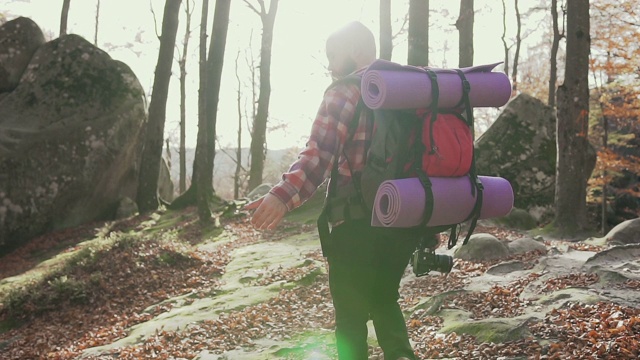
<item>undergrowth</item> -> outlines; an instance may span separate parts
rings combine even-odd
[[[0,311],[0,316],[4,314],[13,321],[34,316],[68,305],[93,303],[104,292],[109,290],[105,283],[107,282],[104,274],[113,274],[109,261],[118,257],[125,257],[130,265],[140,268],[149,267],[174,267],[183,264],[192,265],[199,260],[193,258],[189,253],[189,248],[179,243],[169,234],[162,236],[147,237],[137,234],[111,233],[108,246],[88,246],[78,250],[66,260],[65,264],[39,281],[33,281],[22,287],[15,288],[8,292],[3,301],[3,307]]]

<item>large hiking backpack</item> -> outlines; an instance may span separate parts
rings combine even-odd
[[[432,92],[430,106],[426,108],[408,109],[370,109],[360,100],[357,106],[355,118],[349,125],[347,139],[352,139],[358,124],[357,120],[363,111],[371,113],[369,118],[373,120],[370,146],[366,153],[365,164],[361,173],[352,173],[352,188],[338,189],[334,181],[330,182],[324,207],[318,222],[320,237],[329,236],[328,223],[365,218],[371,218],[374,201],[380,184],[387,180],[418,177],[426,193],[430,193],[432,188],[429,177],[455,177],[468,176],[472,185],[471,191],[476,200],[475,206],[467,218],[472,221],[463,244],[468,241],[480,214],[483,188],[475,170],[473,138],[473,116],[469,96],[470,87],[463,71],[457,71],[463,90],[462,99],[455,107],[444,110],[438,108],[439,96],[438,75],[433,71],[427,70]],[[416,228],[432,234],[449,230],[449,249],[456,245],[460,223],[431,227],[427,227],[427,223],[433,212],[432,196],[425,196],[426,201],[423,220]],[[360,85],[361,76],[351,75],[333,83],[330,88],[342,83],[355,83]],[[335,162],[330,176],[335,179],[338,173],[338,161]]]

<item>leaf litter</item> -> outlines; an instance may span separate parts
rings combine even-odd
[[[229,254],[234,249],[261,241],[274,241],[311,229],[288,224],[287,231],[260,233],[254,230],[245,218],[237,218],[223,225],[239,239],[207,251],[197,250],[188,243],[165,242],[154,238],[139,242],[123,242],[104,253],[96,253],[87,263],[72,269],[62,277],[48,279],[40,285],[39,296],[21,298],[19,315],[9,312],[6,303],[0,307],[0,324],[11,322],[19,325],[0,331],[0,359],[74,359],[86,349],[111,343],[126,336],[130,328],[171,309],[174,305],[166,300],[182,295],[192,299],[216,295],[218,280],[230,259]],[[445,323],[438,313],[445,309],[458,309],[470,313],[471,320],[520,316],[533,301],[522,297],[523,288],[540,278],[540,274],[534,273],[504,285],[493,285],[488,291],[462,291],[472,278],[481,275],[496,262],[472,262],[456,260],[455,271],[447,275],[426,276],[409,281],[402,287],[400,303],[403,309],[411,309],[423,299],[441,294],[448,294],[432,315],[423,309],[414,310],[407,318],[407,325],[416,353],[421,359],[454,358],[490,359],[520,357],[531,359],[635,359],[639,357],[640,311],[636,308],[605,302],[590,304],[569,302],[551,310],[541,319],[526,323],[527,335],[518,340],[501,343],[480,343],[471,335],[439,332]],[[265,302],[226,312],[214,319],[192,324],[177,330],[158,329],[154,334],[134,345],[111,350],[103,356],[122,359],[193,359],[203,352],[218,354],[237,349],[252,350],[259,339],[288,340],[311,330],[333,331],[334,325],[327,276],[320,272],[311,283],[280,290],[276,296]],[[252,285],[265,286],[278,282],[295,283],[318,271],[322,263],[320,251],[307,253],[302,267],[272,269]],[[537,290],[541,294],[569,287],[587,287],[598,280],[597,275],[578,273],[547,279]],[[29,255],[32,251],[15,252],[4,259],[11,259],[17,270],[0,267],[2,278],[33,265]],[[56,239],[44,238],[30,246],[46,248],[54,242],[73,247],[73,237],[86,236],[87,230],[76,230],[70,235],[55,233]],[[530,270],[543,254],[532,252],[508,258],[522,262]],[[517,232],[485,226],[482,231],[504,238],[517,238]],[[640,284],[637,280],[630,279],[616,286],[638,291]],[[380,347],[370,346],[370,359],[383,359]],[[330,358],[335,358],[335,351],[329,345],[324,350]],[[575,250],[593,251],[599,249],[574,246]],[[55,298],[55,287],[67,296]],[[308,354],[302,353],[289,358],[304,359]]]

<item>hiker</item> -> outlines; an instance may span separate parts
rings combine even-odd
[[[391,233],[384,229],[371,227],[371,216],[353,220],[345,220],[332,223],[332,230],[328,240],[322,240],[322,249],[329,265],[329,284],[335,311],[336,339],[339,359],[344,360],[368,359],[367,320],[372,319],[378,341],[387,359],[416,359],[409,340],[404,317],[398,302],[400,281],[419,240],[413,229],[396,229]],[[338,171],[330,182],[336,182],[338,190],[352,186],[352,175],[364,167],[365,151],[371,136],[370,125],[372,121],[370,111],[355,111],[361,94],[357,83],[343,82],[330,87],[325,94],[313,124],[307,145],[279,183],[273,187],[267,195],[247,205],[244,209],[255,210],[251,221],[256,229],[274,229],[287,212],[297,207],[307,200],[332,172],[334,161],[338,161]],[[354,73],[361,74],[376,58],[376,48],[373,33],[360,22],[351,22],[331,35],[326,42],[326,52],[332,77],[337,80]],[[354,137],[347,137],[348,124],[354,121],[358,122]]]

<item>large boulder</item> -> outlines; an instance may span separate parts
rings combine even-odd
[[[476,164],[479,174],[503,177],[511,183],[514,191],[514,207],[526,210],[538,220],[546,216],[552,216],[555,192],[556,154],[556,118],[552,109],[541,101],[527,94],[520,94],[510,101],[489,129],[477,139],[475,144],[476,152]],[[591,174],[596,160],[596,153],[592,146],[588,147],[587,174]]]
[[[510,181],[514,191],[514,207],[528,210],[538,207],[547,207],[554,202],[555,188],[556,140],[556,119],[551,108],[532,96],[525,94],[520,94],[509,102],[493,124],[476,142],[476,165],[479,173],[494,176],[500,176]]]
[[[507,258],[510,254],[508,246],[491,234],[481,233],[473,234],[466,245],[459,245],[454,252],[454,257],[458,259],[477,262],[497,260]]]
[[[146,121],[146,102],[143,89],[131,69],[77,35],[67,35],[38,47],[17,87],[0,100],[0,211],[0,245],[17,245],[25,240],[50,230],[73,226],[96,220],[113,218],[121,199],[126,196],[135,200],[144,125]]]
[[[627,220],[617,225],[612,229],[608,233],[605,237],[606,241],[613,244],[627,245],[628,244],[640,244],[640,218],[634,218],[636,219]]]
[[[0,93],[12,90],[18,85],[20,79],[32,57],[35,52],[45,41],[43,33],[36,23],[29,18],[19,17],[15,19],[7,22],[0,26]]]

